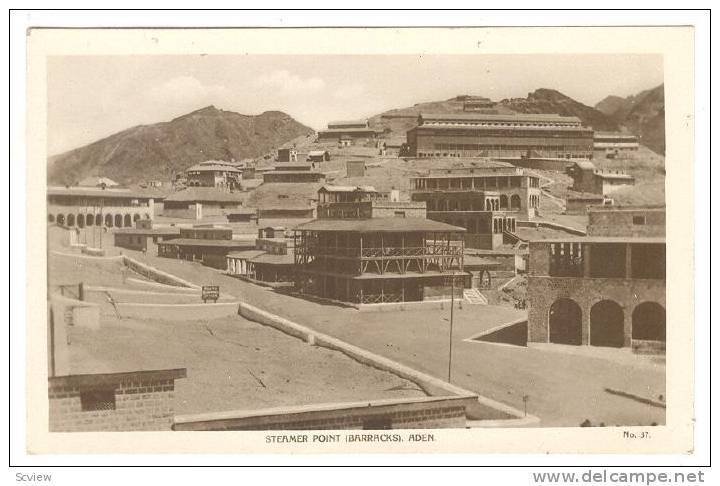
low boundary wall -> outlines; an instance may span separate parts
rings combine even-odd
[[[157,269],[151,266],[138,261],[125,255],[122,255],[123,263],[129,268],[141,275],[163,284],[189,288],[196,289],[202,288],[190,282],[168,273]]]
[[[250,411],[231,411],[192,415],[176,416],[173,430],[180,431],[255,430],[300,430],[365,429],[464,428],[466,424],[465,411],[467,407],[472,405],[473,397],[445,396],[447,397],[430,397],[376,400],[364,402],[314,404],[306,406],[273,408]]]

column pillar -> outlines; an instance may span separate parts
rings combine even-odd
[[[625,278],[631,278],[632,276],[632,263],[631,248],[631,244],[627,243],[625,246]]]
[[[590,271],[591,245],[586,243],[582,245],[583,263],[583,277],[588,278],[590,275]]]
[[[582,345],[590,345],[590,306],[584,306],[587,308],[582,308],[582,322],[581,320],[582,328],[581,341]]]

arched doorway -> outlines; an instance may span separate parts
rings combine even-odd
[[[65,216],[62,214],[58,214],[56,218],[57,224],[63,226],[65,225]]]
[[[102,226],[103,221],[102,219],[102,215],[100,214],[96,214],[95,219],[95,226]]]
[[[77,225],[80,228],[84,228],[85,226],[85,216],[82,214],[78,214],[76,219]]]
[[[118,214],[117,213],[114,217],[114,226],[117,227],[122,227],[122,223],[123,223],[122,219],[122,215]]]
[[[140,215],[136,213],[133,216],[133,222],[135,222],[139,220],[140,219]]]
[[[511,196],[510,201],[510,205],[511,209],[518,210],[520,209],[521,205],[521,199],[519,195],[516,194]]]
[[[54,215],[50,214],[48,214],[48,221],[49,223],[53,223],[55,222],[55,218]]]
[[[132,222],[130,214],[125,214],[124,219],[124,226],[127,227],[131,226],[132,224]]]
[[[93,226],[95,219],[93,215],[91,214],[86,214],[86,217],[85,215],[86,220],[85,222],[86,226]]]
[[[75,215],[73,214],[69,214],[67,218],[67,226],[69,227],[73,227],[75,224]]]
[[[113,220],[112,215],[108,214],[106,214],[105,219],[105,226],[108,227],[112,227],[113,225]]]
[[[573,300],[564,298],[560,298],[553,303],[549,312],[549,341],[553,343],[564,344],[578,345],[582,344],[582,311],[579,305]]]
[[[507,209],[508,207],[508,198],[505,194],[501,195],[499,199],[499,203],[500,209]]]
[[[655,302],[644,302],[635,307],[632,316],[632,338],[637,340],[666,341],[666,312],[663,306]]]
[[[620,305],[613,301],[607,300],[603,300],[593,305],[590,311],[590,344],[595,346],[622,347],[624,344],[624,313]]]

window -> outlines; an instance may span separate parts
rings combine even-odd
[[[116,406],[115,399],[115,393],[114,389],[99,389],[95,390],[90,390],[82,391],[80,395],[81,403],[81,411],[115,410]]]
[[[404,218],[406,217],[406,215],[405,211],[395,211],[394,214],[395,217]]]
[[[646,221],[645,216],[641,216],[633,216],[633,225],[645,225],[646,223]]]

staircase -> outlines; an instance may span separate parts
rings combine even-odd
[[[471,304],[487,305],[488,303],[487,298],[477,289],[474,288],[470,289],[464,289],[463,293],[464,297],[464,300]]]

